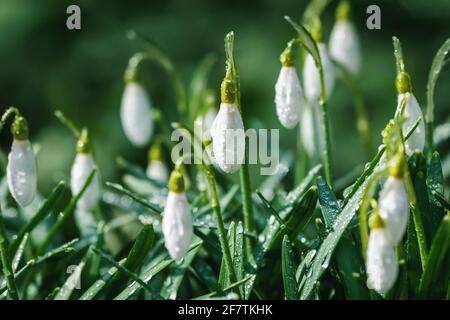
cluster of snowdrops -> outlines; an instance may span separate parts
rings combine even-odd
[[[299,124],[306,152],[311,155],[317,155],[326,165],[329,149],[327,142],[329,133],[325,107],[326,100],[332,93],[335,79],[334,62],[339,63],[355,76],[359,73],[361,59],[358,36],[349,18],[349,3],[343,0],[337,9],[337,20],[331,33],[328,47],[322,40],[322,32],[319,20],[314,18],[309,31],[298,25],[299,36],[288,42],[280,57],[281,69],[275,88],[275,108],[279,121],[285,128],[292,129]],[[385,169],[380,178],[382,185],[377,202],[372,199],[372,213],[369,221],[370,231],[366,251],[367,286],[382,295],[386,294],[393,286],[397,278],[399,265],[395,249],[404,236],[409,217],[409,201],[404,179],[407,158],[415,152],[424,150],[426,140],[424,118],[420,107],[412,91],[411,79],[400,56],[396,84],[398,98],[395,119],[384,131],[385,154],[381,162]],[[196,121],[202,121],[204,136],[199,139],[205,148],[212,147],[210,154],[212,166],[226,174],[232,174],[243,167],[245,152],[238,152],[237,146],[226,140],[226,132],[244,129],[239,96],[239,80],[234,59],[227,50],[226,74],[221,86],[221,102],[218,110],[212,106],[198,115]],[[189,201],[186,197],[183,164],[181,160],[175,163],[174,169],[170,175],[162,154],[160,142],[155,140],[150,149],[148,166],[146,172],[148,177],[168,185],[169,190],[162,218],[162,230],[166,247],[171,257],[176,260],[182,259],[188,251],[193,237],[193,226]],[[18,109],[10,108],[3,114],[2,126],[10,116],[15,117],[11,127],[13,142],[8,158],[7,180],[10,193],[20,206],[27,207],[35,198],[37,180],[35,159],[28,135],[28,123]],[[124,132],[129,141],[137,147],[147,146],[152,140],[154,128],[154,120],[151,100],[139,78],[138,67],[146,55],[139,55],[132,58],[125,73],[126,82],[121,104],[121,119]],[[89,185],[85,186],[87,180],[97,168],[93,154],[87,130],[83,129],[78,135],[77,152],[71,171],[71,191],[75,196],[85,187],[84,193],[77,203],[78,219],[84,221],[91,216],[101,197],[101,186],[100,175],[96,172]],[[297,44],[305,51],[302,72],[302,81],[298,78],[294,49]],[[208,175],[197,177],[208,181]],[[218,228],[224,222],[219,219]],[[231,33],[226,41],[230,41]]]

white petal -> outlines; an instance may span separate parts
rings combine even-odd
[[[25,207],[31,203],[36,195],[37,181],[36,164],[35,159],[31,145],[28,140],[13,140],[11,151],[8,156],[7,173],[7,179],[9,190],[16,201],[23,207]]]
[[[321,116],[318,108],[320,107],[316,104],[312,106],[310,105],[305,106],[304,110],[302,114],[301,123],[301,131],[302,141],[306,151],[310,157],[321,156],[323,149],[323,137]]]
[[[398,272],[398,262],[395,254],[394,247],[389,236],[384,229],[373,229],[370,233],[368,243],[366,258],[367,284],[368,288],[376,291],[382,295],[386,294],[393,286],[396,280]]]
[[[303,83],[305,91],[305,94],[309,101],[315,102],[319,100],[321,92],[320,79],[319,72],[315,64],[313,57],[309,53],[305,59],[303,71]],[[319,52],[321,59],[323,68],[325,88],[326,97],[330,96],[334,86],[334,67],[328,55],[326,47],[323,43],[318,43]]]
[[[90,211],[81,210],[78,209],[74,211],[74,216],[76,224],[82,236],[89,236],[95,234],[97,227],[96,221],[95,221],[93,213]]]
[[[77,194],[82,188],[92,170],[97,167],[94,160],[90,154],[78,153],[75,158],[71,171],[71,190],[73,195]],[[91,182],[85,191],[82,197],[78,200],[77,204],[77,208],[81,210],[89,211],[93,211],[96,207],[99,200],[101,191],[99,174],[98,170],[97,170]]]
[[[402,102],[405,95],[407,100],[404,112],[405,120],[403,124],[403,134],[405,134],[412,128],[419,117],[422,117],[420,122],[416,129],[405,143],[406,151],[407,155],[411,155],[415,150],[423,151],[425,144],[425,129],[424,118],[420,107],[413,93],[406,92],[408,93],[398,95],[398,103]]]
[[[393,177],[389,177],[386,181],[380,193],[378,207],[380,215],[386,225],[386,229],[394,243],[395,244],[401,240],[405,232],[409,215],[409,206],[407,192],[403,180]]]
[[[302,92],[299,80],[296,71],[294,67],[282,67],[277,81],[275,87],[275,100],[277,116],[283,126],[289,129],[293,128],[299,122],[302,102]]]
[[[245,142],[245,133],[241,115],[236,105],[232,104],[222,103],[219,111],[211,127],[211,133],[215,163],[226,173],[232,173],[238,170],[244,160]]]
[[[138,83],[131,82],[126,85],[122,98],[121,109],[121,120],[123,129],[127,137],[131,143],[137,146],[145,146],[149,141],[153,132],[153,121],[151,111],[151,102],[144,88]]]
[[[169,192],[163,215],[162,226],[162,231],[164,235],[165,245],[170,255],[174,260],[178,260],[184,257],[188,250],[193,236],[193,230],[191,212],[190,206],[187,200],[185,193],[177,193],[170,191]]]
[[[168,176],[169,178],[168,171],[166,166],[163,162],[156,160],[151,160],[147,167],[146,173],[148,177],[164,183],[168,182]]]
[[[355,31],[354,27],[352,23],[348,21],[337,21],[333,28],[332,32],[331,32],[329,45],[330,51],[330,55],[333,59],[337,61],[347,68],[354,76],[359,72],[360,64],[360,49],[359,40]]]

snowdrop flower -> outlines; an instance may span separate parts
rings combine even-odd
[[[323,131],[321,130],[322,122],[320,112],[318,112],[319,105],[316,103],[313,105],[309,104],[305,106],[302,114],[301,121],[301,136],[303,144],[307,153],[311,157],[313,157],[321,155],[323,150]]]
[[[384,227],[383,221],[376,211],[374,215],[370,218],[371,231],[369,237],[366,255],[367,288],[377,291],[380,295],[385,295],[393,286],[397,278],[398,272],[398,262],[395,253],[393,244],[389,234]]]
[[[326,45],[322,41],[320,22],[321,21],[315,20],[315,24],[312,29],[312,35],[317,44],[323,69],[325,92],[327,98],[330,96],[334,86],[335,77],[334,72],[334,67],[327,51]],[[321,84],[319,71],[312,56],[308,53],[305,59],[303,69],[303,83],[306,97],[309,101],[314,102],[319,101],[321,93]]]
[[[149,151],[149,162],[147,168],[146,173],[148,177],[163,183],[167,183],[168,179],[168,171],[166,166],[163,161],[162,156],[161,147],[159,143],[154,143]]]
[[[221,87],[221,104],[217,115],[211,127],[211,134],[213,149],[214,161],[225,173],[232,173],[238,170],[244,160],[245,144],[245,135],[243,123],[241,115],[236,103],[236,86],[231,77],[230,67],[228,67],[226,76]]]
[[[398,243],[402,238],[405,232],[409,215],[409,208],[408,197],[403,179],[403,165],[397,164],[390,168],[388,177],[382,188],[379,198],[379,203],[378,207],[380,216],[385,223],[386,231],[390,236],[394,244]]]
[[[336,22],[331,32],[329,45],[330,51],[330,56],[335,60],[347,68],[353,75],[357,74],[360,68],[360,59],[361,61],[359,40],[356,33],[354,26],[349,20],[350,7],[349,2],[344,0],[340,2],[336,12]]]
[[[132,144],[139,147],[144,146],[148,143],[152,135],[154,125],[153,123],[151,102],[143,86],[138,82],[135,68],[129,67],[126,72],[126,85],[123,94],[121,104],[121,120],[123,129],[127,137]]]
[[[179,260],[185,256],[189,248],[193,234],[193,230],[191,212],[191,208],[188,202],[184,189],[184,178],[178,167],[172,173],[169,180],[169,191],[163,215],[162,224],[162,231],[164,236],[165,244],[170,256],[175,260]]]
[[[94,168],[97,168],[95,161],[92,154],[87,132],[84,128],[81,135],[77,143],[77,153],[71,169],[71,189],[73,196],[79,193],[83,187],[87,179]],[[95,209],[100,198],[101,192],[101,185],[98,171],[96,171],[95,175],[87,188],[77,203],[77,209],[79,210],[91,212]]]
[[[405,72],[400,72],[397,77],[396,81],[396,85],[398,93],[398,104],[400,105],[404,99],[406,99],[406,103],[403,115],[405,118],[402,129],[404,134],[410,131],[420,116],[421,118],[418,126],[405,143],[405,151],[409,157],[416,150],[423,151],[425,144],[425,129],[424,118],[420,107],[412,91],[411,81],[409,75]]]
[[[292,49],[292,43],[290,42],[285,50],[281,55],[280,59],[282,66],[278,79],[275,86],[275,97],[276,111],[278,118],[283,126],[291,130],[299,122],[302,104],[302,92],[300,84],[294,65],[294,59]]]
[[[7,180],[10,193],[20,206],[25,207],[31,204],[36,195],[37,184],[36,163],[32,148],[29,140],[28,139],[28,126],[26,120],[21,115],[16,115],[14,122],[11,127],[13,137],[13,141],[10,152],[8,156],[7,172]]]

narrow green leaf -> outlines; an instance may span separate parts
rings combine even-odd
[[[364,192],[371,175],[378,164],[380,158],[385,149],[381,148],[370,164],[351,188],[351,190],[347,196],[348,200],[343,207],[342,211],[337,218],[333,228],[322,243],[314,259],[311,269],[311,273],[305,281],[301,294],[300,299],[306,299],[310,298],[319,280],[323,273],[327,268],[330,260],[344,232],[360,206]]]
[[[311,184],[318,175],[321,169],[322,169],[322,165],[318,164],[311,169],[306,176],[299,185],[288,194],[287,199],[288,203],[292,204],[295,201],[299,199],[299,198]]]
[[[427,177],[427,181],[426,181],[428,189],[429,203],[430,210],[427,216],[427,221],[429,224],[430,235],[434,235],[435,234],[440,223],[445,214],[444,209],[442,205],[432,194],[435,193],[444,194],[444,177],[439,154],[436,150],[429,161],[428,166]]]
[[[215,272],[207,262],[203,259],[198,258],[194,260],[189,271],[193,273],[208,289],[210,291],[219,291],[220,289],[218,283],[217,277]]]
[[[364,268],[364,262],[352,238],[352,234],[349,232],[345,232],[339,243],[337,244],[336,253],[333,258],[336,264],[340,278],[344,286],[347,299],[369,299],[369,292],[359,279],[355,277],[355,274],[359,274],[361,269]],[[324,179],[319,177],[317,181],[317,185],[319,192],[319,200],[326,227],[329,231],[333,229],[337,219],[342,210],[335,196]]]
[[[174,260],[167,257],[155,265],[151,265],[145,270],[141,274],[141,278],[144,282],[148,284],[154,276],[166,268],[174,262]],[[135,281],[122,291],[119,295],[114,298],[116,300],[126,300],[137,292],[141,290],[142,288],[140,284]],[[196,242],[191,245],[189,251],[193,250],[199,247],[202,243],[202,240]]]
[[[196,256],[200,248],[200,246],[186,254],[181,263],[177,264],[172,264],[169,274],[165,280],[162,287],[161,292],[161,296],[165,299],[169,299],[174,300],[177,298],[178,290],[186,274],[187,270],[192,263]]]
[[[445,297],[447,289],[446,287],[450,278],[450,257],[449,253],[450,247],[450,214],[447,214],[443,219],[435,235],[430,251],[427,264],[421,279],[419,293],[420,297],[424,299],[442,299]]]
[[[223,257],[222,256],[221,269],[220,267],[219,278],[219,284],[221,288],[224,288],[228,286],[231,282],[229,273],[226,264],[225,258]],[[234,253],[235,248],[236,236],[236,225],[234,221],[232,221],[229,226],[227,237],[228,243],[230,250],[231,253]]]
[[[426,121],[427,127],[428,149],[428,157],[430,158],[434,152],[433,137],[434,113],[434,96],[435,86],[438,78],[442,70],[446,63],[445,59],[447,55],[450,50],[450,39],[447,39],[444,43],[439,49],[434,58],[430,69],[427,86],[427,104]]]
[[[416,296],[419,288],[420,279],[422,272],[422,268],[420,255],[419,251],[417,235],[415,230],[414,219],[410,214],[407,229],[406,257],[406,263],[408,276],[409,290],[411,292],[412,296]]]
[[[168,186],[162,184],[160,181],[148,177],[144,170],[140,167],[132,163],[121,157],[116,158],[116,162],[119,168],[141,180],[145,181],[158,188],[164,189]]]
[[[48,197],[43,203],[41,207],[28,223],[23,227],[21,229],[16,236],[11,244],[10,249],[10,254],[15,254],[16,251],[25,235],[26,234],[31,233],[34,229],[52,210],[57,201],[60,197],[66,184],[62,181],[57,184],[57,185],[52,191]]]
[[[285,298],[288,300],[297,300],[297,288],[298,286],[296,280],[295,274],[296,270],[295,271],[294,252],[292,246],[287,235],[285,235],[283,239],[282,248],[282,269],[283,283],[285,291]]]
[[[81,276],[82,270],[83,270],[86,263],[85,261],[82,261],[74,270],[71,274],[67,279],[61,288],[56,295],[55,294],[54,300],[68,300],[73,292],[74,289],[79,285],[80,285],[81,280]]]

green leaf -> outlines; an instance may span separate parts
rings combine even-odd
[[[195,276],[206,286],[209,291],[220,291],[216,274],[209,264],[204,259],[198,258],[193,261],[193,262],[190,268],[190,272],[194,273]]]
[[[351,188],[351,190],[347,196],[348,200],[343,207],[342,211],[337,218],[333,228],[322,243],[313,261],[310,273],[305,281],[301,294],[300,299],[306,299],[310,298],[323,273],[327,268],[334,252],[344,232],[360,206],[364,192],[371,175],[378,164],[380,158],[385,149],[381,148],[370,164]]]
[[[288,203],[292,204],[293,203],[300,198],[300,196],[304,193],[308,186],[310,186],[313,181],[317,176],[322,168],[322,164],[317,164],[319,165],[314,166],[308,173],[307,175],[299,185],[289,193],[286,199],[287,199]]]
[[[110,282],[113,277],[118,271],[117,267],[113,266],[104,274],[89,287],[83,294],[80,298],[80,300],[90,300],[96,297],[99,292]],[[123,263],[126,259],[122,259],[119,263]]]
[[[291,244],[287,235],[285,235],[283,239],[282,248],[282,269],[283,283],[285,291],[285,296],[287,300],[297,300],[297,284],[295,274],[294,252]]]
[[[219,275],[219,284],[221,288],[224,288],[231,284],[230,276],[226,265],[225,257],[223,256],[222,258],[220,270]],[[236,225],[234,221],[232,221],[229,226],[228,232],[227,234],[227,238],[231,254],[232,253],[234,253],[235,244],[236,240]]]
[[[430,158],[434,151],[433,140],[433,134],[434,112],[434,96],[435,86],[438,78],[442,70],[446,63],[445,59],[450,49],[450,39],[447,39],[444,43],[439,49],[434,58],[430,69],[427,86],[427,111],[426,116],[428,143],[428,150]]]
[[[334,257],[340,278],[344,286],[346,294],[346,298],[351,299],[369,299],[369,292],[366,287],[362,284],[359,278],[355,277],[355,274],[359,274],[361,269],[364,268],[364,263],[357,247],[350,232],[345,232],[336,248],[336,253]],[[332,230],[341,211],[341,208],[335,196],[324,179],[320,176],[317,180],[317,185],[319,192],[319,200],[326,227],[328,230]]]
[[[164,299],[168,299],[175,300],[177,297],[178,290],[185,276],[187,270],[196,256],[200,248],[200,246],[186,254],[181,263],[172,265],[169,274],[165,280],[162,287],[161,291],[161,295]]]
[[[141,180],[145,181],[158,188],[162,188],[163,189],[167,188],[167,186],[162,184],[160,181],[148,177],[144,170],[140,167],[132,163],[121,157],[116,158],[116,162],[119,168]]]
[[[32,232],[37,225],[51,212],[55,205],[57,201],[60,197],[66,184],[62,181],[57,184],[57,185],[52,191],[48,197],[43,203],[41,207],[37,212],[25,226],[21,228],[16,237],[13,241],[10,246],[10,253],[14,255],[16,251],[25,235]]]
[[[74,289],[80,284],[81,280],[81,274],[83,270],[86,263],[87,262],[83,261],[78,264],[78,265],[67,279],[54,298],[54,300],[68,300],[73,292]]]
[[[431,246],[427,264],[421,279],[419,293],[420,297],[424,299],[441,299],[445,298],[447,288],[450,278],[450,257],[449,253],[450,245],[450,214],[447,214],[443,219],[438,229]]]
[[[236,276],[236,280],[239,281],[243,279],[244,273],[244,229],[242,221],[239,221],[236,228],[235,243],[234,247],[233,260],[233,264],[235,271]],[[243,286],[239,286],[240,295],[242,298],[244,293]]]
[[[428,189],[429,203],[430,210],[427,216],[427,220],[429,228],[429,235],[433,235],[435,234],[440,223],[445,214],[444,209],[440,202],[433,196],[433,192],[434,193],[444,194],[444,178],[439,154],[436,150],[433,154],[428,164],[427,181],[426,181]],[[431,241],[427,242],[431,244]]]
[[[173,259],[169,258],[165,254],[166,258],[154,265],[151,264],[148,268],[141,273],[141,278],[145,283],[149,283],[153,277],[173,263],[174,261]],[[141,285],[135,281],[126,288],[118,295],[113,299],[118,300],[125,300],[129,298],[136,293],[142,289]],[[190,246],[189,252],[199,247],[202,243],[201,240],[194,243]]]
[[[409,290],[412,294],[412,296],[416,296],[419,288],[421,273],[422,275],[422,268],[417,236],[415,229],[414,220],[412,215],[410,215],[408,224],[407,229],[406,257],[406,263],[408,276]]]
[[[260,273],[263,262],[270,251],[275,251],[281,249],[282,240],[285,234],[294,239],[298,234],[308,223],[313,215],[317,200],[317,188],[313,186],[305,193],[299,192],[299,199],[295,199],[293,203],[288,205],[278,213],[285,223],[282,226],[273,215],[267,222],[266,226],[258,238],[259,241],[256,243],[254,253],[254,263],[250,263],[247,273],[256,277],[249,280],[245,287],[244,294],[244,299],[248,299],[254,286],[254,283]],[[305,178],[304,182],[312,180],[312,176]],[[301,183],[306,189],[307,183]],[[266,264],[266,269],[271,267]],[[279,258],[279,253],[276,254]]]

